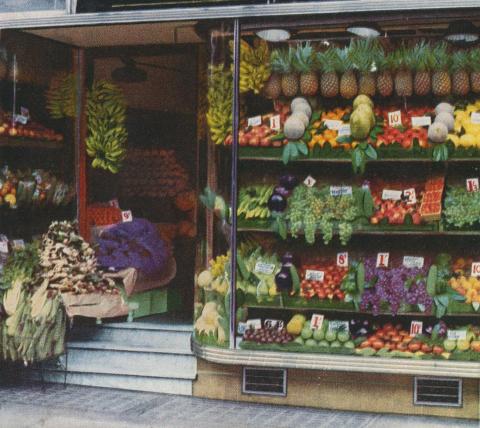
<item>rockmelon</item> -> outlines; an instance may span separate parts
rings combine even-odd
[[[435,118],[434,122],[438,122],[442,123],[447,127],[448,131],[453,131],[455,123],[454,116],[450,113],[445,111],[441,111]]]
[[[306,104],[309,105],[309,104],[306,98],[302,97],[297,97],[293,99],[291,103],[291,111],[294,112],[298,106],[302,104]]]
[[[370,124],[370,129],[371,127],[372,129],[375,124],[375,116],[372,108],[367,104],[361,104],[353,111],[356,112],[361,112],[359,113],[364,114],[369,118]]]
[[[435,122],[429,126],[428,131],[428,138],[434,143],[444,143],[446,140],[448,136],[448,131],[447,126],[443,123],[439,122]]]
[[[373,110],[374,105],[373,102],[367,95],[361,94],[356,97],[353,102],[353,109],[356,109],[359,105],[364,104],[369,105]]]
[[[350,122],[351,134],[354,139],[359,140],[363,140],[367,138],[370,132],[371,128],[371,119],[368,114],[363,113],[357,109],[352,114],[350,118]]]
[[[454,107],[450,104],[445,102],[442,102],[437,105],[435,109],[435,114],[437,115],[442,112],[447,112],[453,115],[454,111]]]
[[[290,140],[298,140],[304,135],[306,127],[305,126],[301,119],[296,116],[290,116],[286,121],[284,125],[284,133],[286,138]]]
[[[309,119],[307,115],[304,112],[300,111],[296,111],[290,116],[294,117],[292,116],[299,118],[302,122],[304,124],[305,128],[308,127],[309,123]]]
[[[312,110],[309,104],[304,104],[302,103],[295,106],[295,110],[294,108],[291,113],[302,112],[307,115],[308,118],[310,119],[312,115]]]

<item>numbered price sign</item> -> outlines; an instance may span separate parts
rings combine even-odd
[[[342,253],[337,253],[337,266],[342,267],[348,267],[348,252],[340,252]]]
[[[278,131],[282,128],[281,127],[280,115],[275,115],[270,118],[270,128],[273,130]]]
[[[471,268],[471,276],[476,277],[480,277],[480,262],[473,262]]]
[[[377,254],[376,265],[377,268],[384,268],[388,267],[389,261],[389,254],[388,252],[386,253],[379,253]]]
[[[256,126],[260,126],[262,123],[262,118],[259,114],[258,116],[256,116],[248,118],[247,124],[250,128],[251,125],[252,127]]]
[[[131,222],[133,220],[133,216],[131,210],[126,210],[128,211],[123,211],[121,212],[122,222]]]
[[[316,181],[311,175],[307,176],[303,183],[308,187],[313,187],[315,185]]]
[[[391,112],[388,113],[388,118],[389,126],[392,127],[401,126],[402,124],[402,120],[401,111],[399,110]]]
[[[284,328],[284,321],[282,320],[270,319],[266,319],[264,322],[264,327],[267,328],[272,329],[276,329],[280,330]]]
[[[419,335],[423,333],[423,322],[419,321],[412,321],[410,327],[410,336],[413,337],[417,335]]]
[[[311,320],[310,325],[311,329],[316,330],[321,328],[324,320],[324,315],[318,314],[313,314]]]
[[[479,179],[477,178],[468,178],[466,181],[466,188],[468,192],[478,192],[479,190]]]
[[[410,189],[406,189],[403,191],[403,195],[406,199],[406,203],[409,205],[417,204],[415,203],[417,202],[415,188],[408,188]]]

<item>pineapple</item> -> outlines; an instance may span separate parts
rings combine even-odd
[[[434,63],[434,71],[432,77],[432,91],[434,95],[441,97],[445,96],[450,95],[451,91],[451,80],[449,70],[450,58],[447,51],[447,46],[445,42],[441,42],[433,49]]]
[[[452,59],[451,70],[452,90],[453,94],[461,96],[467,95],[470,91],[470,77],[469,73],[470,69],[470,63],[468,54],[464,51],[458,51],[453,54]]]
[[[343,98],[350,99],[354,98],[358,93],[358,85],[354,70],[354,65],[351,56],[351,52],[349,48],[346,48],[338,50],[339,64],[339,70],[341,74],[340,83],[340,94]]]
[[[425,96],[429,94],[431,90],[431,71],[433,63],[433,59],[431,47],[424,40],[414,47],[412,51],[413,67],[415,72],[413,85],[415,94],[419,96]]]
[[[321,95],[326,98],[332,98],[338,96],[339,88],[339,78],[337,72],[338,61],[337,50],[334,48],[329,48],[328,50],[322,53],[317,53],[317,61],[322,72],[320,83],[320,87]]]
[[[412,60],[411,51],[404,46],[403,46],[394,52],[394,64],[396,71],[394,79],[395,91],[397,96],[404,97],[411,96],[413,93],[413,80],[412,76],[411,67]]]
[[[272,62],[273,69],[279,71],[281,75],[281,88],[284,96],[289,97],[293,97],[297,95],[299,87],[299,81],[298,76],[293,67],[293,63],[295,54],[295,50],[291,47],[289,47],[288,50],[279,50]]]
[[[319,86],[318,77],[315,68],[315,52],[311,45],[307,42],[304,46],[298,45],[295,55],[294,67],[300,74],[300,91],[303,96],[312,96],[316,95]]]
[[[472,92],[476,93],[480,93],[480,48],[475,48],[470,51],[469,55],[471,72],[470,73],[470,80],[471,88]]]
[[[379,49],[379,45],[372,39],[358,39],[352,43],[351,50],[352,48],[351,56],[355,66],[359,72],[359,77],[358,84],[359,88],[358,93],[373,97],[376,92],[376,78],[375,73],[377,65],[376,66]]]
[[[377,61],[377,80],[376,84],[378,93],[384,97],[388,97],[392,95],[394,87],[394,83],[392,75],[393,63],[394,58],[392,54],[385,54],[383,50],[380,50],[378,54]]]
[[[283,70],[281,62],[281,54],[279,50],[274,50],[271,54],[270,61],[271,63],[272,73],[267,81],[264,86],[263,91],[266,97],[274,100],[280,97],[282,92],[281,81],[281,77],[280,72]]]

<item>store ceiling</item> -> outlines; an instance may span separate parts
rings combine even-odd
[[[97,26],[66,28],[56,28],[32,30],[25,30],[26,32],[71,45],[88,48],[98,47],[115,46],[143,45],[189,43],[198,43],[202,42],[194,30],[196,22],[190,21],[191,22],[161,23],[154,23],[142,24]]]

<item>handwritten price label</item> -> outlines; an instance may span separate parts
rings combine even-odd
[[[0,253],[3,253],[8,254],[9,251],[8,246],[8,241],[2,241],[4,240],[0,241]]]
[[[346,136],[350,136],[351,134],[351,129],[349,124],[345,125],[343,125],[338,128],[338,137]]]
[[[304,184],[308,187],[313,187],[315,185],[316,181],[314,178],[309,175],[309,177],[308,175],[304,181]]]
[[[275,268],[275,266],[276,265],[262,262],[257,262],[255,265],[254,271],[257,273],[263,274],[270,275],[274,272]]]
[[[311,329],[316,330],[321,328],[324,320],[324,315],[318,314],[313,314],[311,320],[310,325]]]
[[[410,336],[412,337],[422,334],[423,330],[423,322],[419,321],[412,321],[410,327]]]
[[[414,188],[410,188],[403,191],[403,196],[407,199],[406,203],[409,205],[417,204],[416,203],[417,201],[416,196],[416,192]]]
[[[266,319],[264,322],[264,327],[267,328],[276,329],[280,330],[284,328],[284,321],[282,320],[270,319]]]
[[[133,216],[131,210],[126,210],[128,211],[122,211],[121,215],[122,219],[122,222],[131,222],[133,220]]]
[[[412,127],[422,127],[431,125],[431,117],[429,116],[415,116],[411,118]]]
[[[379,253],[377,254],[376,267],[379,268],[384,268],[388,267],[389,261],[389,254],[388,252],[386,253]]]
[[[338,131],[343,124],[344,123],[340,120],[334,120],[328,119],[324,121],[325,126],[330,130],[336,130]]]
[[[471,123],[474,124],[480,124],[480,112],[472,112],[470,118]]]
[[[422,268],[424,265],[424,257],[406,256],[404,256],[403,261],[403,263],[404,267],[409,268]]]
[[[382,199],[385,200],[400,200],[403,192],[399,190],[397,190],[383,189],[382,194]]]
[[[279,131],[281,128],[281,124],[280,115],[276,115],[270,118],[270,127],[272,130]]]
[[[471,268],[471,276],[476,277],[480,277],[480,262],[473,262]]]
[[[342,331],[349,332],[349,322],[347,321],[334,320],[329,322],[328,331],[331,332],[335,332]]]
[[[19,239],[17,240],[13,240],[12,242],[12,246],[14,250],[21,250],[25,248],[25,243],[23,239]]]
[[[248,118],[247,125],[250,126],[254,127],[255,126],[260,126],[262,123],[262,118],[259,114],[258,116],[256,116]]]
[[[247,329],[253,329],[255,330],[260,329],[262,328],[262,324],[261,319],[250,319],[252,320],[247,320],[245,324],[246,324]]]
[[[307,269],[305,273],[305,279],[307,280],[323,282],[324,280],[324,275],[325,275],[324,271],[313,270],[309,270]]]
[[[447,330],[447,338],[453,340],[462,340],[466,339],[466,335],[467,331],[465,330]]]
[[[478,192],[479,190],[479,179],[477,178],[470,178],[466,179],[466,188],[468,192]]]
[[[402,118],[401,111],[399,110],[397,111],[389,112],[388,114],[388,118],[389,126],[392,127],[401,126],[402,124]]]
[[[337,266],[342,267],[348,267],[348,260],[349,262],[348,252],[340,252],[342,253],[337,253]]]
[[[330,186],[330,192],[331,196],[337,196],[348,195],[352,195],[352,187],[350,186]]]

